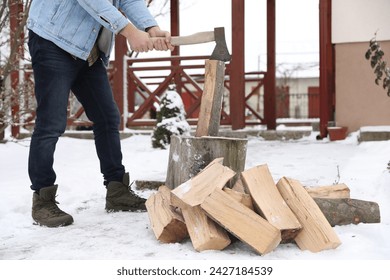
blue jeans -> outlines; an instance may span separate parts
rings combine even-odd
[[[106,183],[112,181],[121,181],[125,170],[123,165],[119,132],[120,116],[117,105],[115,103],[105,67],[100,59],[90,67],[86,61],[75,58],[51,42],[42,38],[29,30],[29,48],[32,60],[35,84],[35,95],[37,103],[35,128],[31,140],[28,170],[33,190],[54,185],[56,178],[56,174],[53,168],[54,154],[58,138],[65,132],[67,121],[67,108],[70,91],[72,91],[84,108],[86,115],[93,123],[93,130],[96,150],[100,163],[100,169]]]

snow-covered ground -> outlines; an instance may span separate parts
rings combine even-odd
[[[168,259],[187,260],[367,260],[390,260],[390,173],[387,167],[390,157],[390,141],[366,142],[358,143],[356,131],[343,141],[315,140],[316,133],[298,140],[266,141],[258,137],[249,137],[246,165],[246,169],[261,164],[267,164],[275,181],[285,176],[300,180],[305,186],[315,186],[328,185],[338,182],[347,184],[351,191],[351,198],[374,201],[379,204],[381,212],[381,223],[338,226],[334,228],[343,244],[336,249],[313,253],[301,250],[294,244],[279,245],[274,251],[263,256],[257,254],[242,242],[235,242],[223,251],[215,251],[195,252],[189,240],[174,244],[161,244],[156,240],[150,227],[147,213],[108,213],[104,210],[105,194],[93,141],[64,137],[58,142],[55,160],[55,166],[59,188],[57,198],[62,209],[73,215],[75,222],[71,226],[53,229],[34,225],[31,216],[31,206],[32,194],[27,173],[27,164],[29,140],[11,141],[0,145],[0,188],[2,192],[0,207],[0,260],[164,260]],[[122,141],[124,163],[131,175],[131,180],[165,180],[169,150],[152,149],[151,144],[151,136],[135,135]],[[152,191],[136,191],[146,199]]]

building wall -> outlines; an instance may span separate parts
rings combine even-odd
[[[375,34],[377,31],[377,40],[390,40],[390,19],[389,15],[390,7],[390,0],[332,0],[332,42],[336,44],[340,43],[363,42],[369,41]]]
[[[350,43],[336,44],[335,48],[336,62],[335,60],[336,84],[336,112],[335,117],[336,125],[343,126],[348,126],[349,131],[356,131],[362,126],[385,125],[390,125],[390,97],[387,96],[387,92],[382,87],[375,84],[375,76],[368,60],[365,59],[365,53],[368,48],[368,41],[361,43]],[[384,58],[390,65],[390,41],[380,42],[385,55]]]
[[[390,64],[390,0],[332,0],[332,43],[335,44],[335,107],[335,117],[336,125],[344,126],[348,126],[349,131],[355,131],[363,126],[390,125],[390,98],[382,87],[375,84],[375,76],[369,62],[365,58],[365,53],[369,46],[369,42],[375,35],[385,53],[384,59]]]

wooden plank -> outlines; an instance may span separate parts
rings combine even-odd
[[[299,232],[302,226],[301,225],[297,218],[285,202],[278,190],[267,165],[259,165],[241,173],[245,187],[249,192],[252,197],[254,205],[256,211],[273,225],[281,231],[283,241],[292,240]]]
[[[284,177],[277,182],[277,188],[288,205],[295,214],[303,227],[299,234],[294,239],[298,246],[303,250],[308,250],[312,252],[318,252],[324,250],[337,248],[341,243],[337,235],[318,206],[298,180],[291,179]]]
[[[237,201],[222,190],[216,189],[201,205],[201,207],[207,214],[210,217],[242,241],[250,246],[256,251],[261,254],[265,254],[271,252],[281,242],[281,234],[279,230],[253,211]]]
[[[180,242],[188,236],[188,232],[182,216],[170,205],[169,199],[169,195],[170,189],[165,186],[161,186],[157,193],[151,195],[147,200],[145,204],[147,209],[148,214],[152,230],[159,241],[163,243],[169,243]]]
[[[305,188],[312,198],[350,198],[350,190],[346,184],[335,184],[335,185],[316,187],[307,187]]]
[[[212,221],[200,207],[199,205],[194,207],[186,207],[181,209],[185,222],[187,226],[188,232],[193,246],[196,251],[213,250],[222,250],[228,246],[231,242],[227,232],[219,225]]]
[[[201,105],[199,115],[198,123],[195,135],[196,137],[205,136],[217,136],[218,134],[220,124],[224,85],[225,64],[223,61],[213,60],[206,60],[205,65],[205,80],[204,89],[201,100]]]
[[[171,203],[175,206],[183,208],[182,202],[191,206],[196,206],[201,204],[207,196],[211,194],[215,189],[222,189],[225,185],[236,173],[229,168],[224,166],[217,162],[216,162],[196,175],[196,176],[185,182],[176,188],[171,192]]]
[[[331,226],[340,225],[354,224],[365,223],[380,223],[381,219],[379,206],[376,202],[366,201],[356,199],[344,198],[314,198],[314,200],[321,210],[324,215]]]

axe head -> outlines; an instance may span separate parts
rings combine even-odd
[[[219,27],[214,29],[214,34],[216,45],[211,55],[210,59],[214,60],[218,60],[226,62],[231,60],[231,56],[229,53],[226,42],[225,35],[224,27]]]

